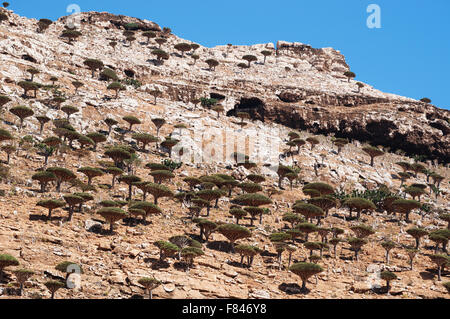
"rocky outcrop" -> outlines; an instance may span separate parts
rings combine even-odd
[[[437,159],[443,163],[449,163],[450,157],[450,125],[448,121],[440,120],[428,120],[428,118],[441,117],[449,118],[449,111],[437,109],[424,104],[415,106],[399,105],[394,103],[367,105],[349,109],[345,108],[310,106],[302,106],[283,103],[268,103],[262,112],[254,118],[269,120],[295,129],[304,130],[317,134],[333,135],[375,144],[387,147],[392,151],[400,150],[409,155],[424,155],[431,159]]]
[[[145,31],[153,31],[160,32],[161,30],[160,26],[153,22],[136,18],[126,16],[122,15],[116,15],[106,12],[89,12],[85,13],[80,13],[77,19],[83,24],[97,25],[107,27],[110,25],[119,28],[136,30]],[[59,21],[65,24],[72,17],[62,17]],[[130,24],[132,26],[130,29]]]
[[[320,72],[334,72],[338,73],[342,76],[344,72],[348,71],[351,69],[346,62],[345,57],[338,51],[331,48],[327,48],[317,49],[305,44],[294,42],[294,43],[282,41],[277,41],[277,54],[282,55],[284,54],[294,56],[307,61],[312,65]]]

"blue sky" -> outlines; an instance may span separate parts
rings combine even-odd
[[[70,1],[60,0],[45,1],[11,0],[10,9],[21,15],[31,18],[49,18],[54,20],[67,14],[66,9],[69,4],[78,4],[82,11],[104,11],[147,19],[171,28],[176,35],[199,43],[209,47],[222,44],[249,44],[273,42],[280,40],[301,42],[317,47],[332,47],[340,51],[346,56],[348,64],[357,75],[357,80],[368,83],[380,90],[418,99],[428,97],[440,108],[450,109],[450,40],[450,0],[344,0],[280,0],[276,1],[260,0],[229,0],[225,1],[211,0],[134,1],[74,0]],[[370,4],[377,4],[381,10],[381,29],[368,29],[366,22],[370,14],[366,10]]]

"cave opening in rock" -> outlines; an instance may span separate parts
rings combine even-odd
[[[210,93],[210,97],[211,99],[215,99],[219,101],[221,101],[225,100],[226,96],[218,93]]]
[[[125,75],[129,78],[133,78],[135,77],[135,73],[134,71],[130,69],[125,69],[127,70],[124,70]]]
[[[237,103],[233,109],[227,112],[228,117],[236,116],[237,113],[242,112],[246,112],[250,114],[252,120],[260,120],[264,122],[265,116],[265,109],[266,111],[265,103],[261,99],[254,97],[248,98],[243,98]]]
[[[22,59],[26,61],[32,62],[33,63],[37,63],[37,60],[31,56],[27,54],[23,55],[22,54]]]

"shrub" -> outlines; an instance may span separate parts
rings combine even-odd
[[[5,13],[1,12],[0,13],[0,23],[4,21],[8,21],[8,17]]]
[[[109,167],[105,169],[105,171],[106,173],[111,175],[113,176],[111,185],[113,189],[115,185],[115,181],[116,177],[121,175],[125,172],[121,169],[116,167]]]
[[[98,211],[98,214],[102,216],[110,225],[110,230],[109,228],[110,233],[113,233],[113,227],[114,223],[118,221],[127,217],[128,215],[126,212],[119,208],[115,207],[106,207],[108,208],[103,208]]]
[[[220,64],[219,63],[217,60],[213,59],[209,59],[205,61],[208,65],[210,69],[210,71],[215,71],[216,67]]]
[[[257,207],[245,207],[244,210],[250,215],[251,225],[252,226],[254,225],[254,221],[255,217],[259,215],[260,216],[264,213],[264,209]]]
[[[100,143],[106,142],[107,141],[107,137],[104,134],[96,132],[94,132],[86,135],[86,137],[90,138],[94,143],[94,152],[97,148],[97,145]]]
[[[374,230],[369,226],[363,224],[359,224],[351,227],[350,228],[355,234],[357,238],[365,238],[371,235],[375,234],[375,230]]]
[[[159,138],[159,133],[161,128],[166,124],[166,120],[162,118],[153,118],[152,121],[155,126],[157,130],[157,135]]]
[[[109,157],[114,161],[116,167],[117,166],[122,165],[124,160],[130,159],[132,157],[131,156],[130,152],[129,152],[123,148],[119,147],[115,147],[108,149],[105,153],[105,155]]]
[[[380,273],[380,277],[381,279],[386,281],[386,289],[388,293],[390,289],[390,282],[399,278],[393,273],[389,271],[384,271]]]
[[[163,184],[161,183],[167,180],[173,179],[175,176],[171,171],[167,170],[155,170],[157,171],[153,171],[149,174],[154,177],[154,183],[159,184]]]
[[[417,196],[420,202],[420,198],[424,193],[425,195],[425,191],[423,188],[419,187],[409,186],[403,191],[406,193],[410,195],[413,199],[414,200],[415,200]]]
[[[104,173],[99,169],[97,168],[87,167],[85,167],[78,169],[78,173],[79,172],[87,176],[88,180],[88,185],[90,185],[92,184],[92,180],[93,178],[103,176]]]
[[[0,95],[0,108],[1,108],[6,104],[10,102],[11,102],[11,100],[8,96],[2,95]]]
[[[67,29],[65,30],[64,30],[60,36],[60,37],[69,39],[68,40],[69,45],[70,44],[75,40],[81,36],[82,36],[82,33],[76,30],[71,30]]]
[[[26,269],[20,269],[13,271],[14,275],[15,275],[20,286],[20,296],[22,296],[23,292],[24,285],[26,281],[34,275],[34,272],[30,270]],[[1,283],[1,279],[0,281]]]
[[[34,111],[31,109],[25,106],[19,106],[15,107],[12,107],[9,111],[13,114],[17,116],[20,120],[20,127],[24,127],[23,126],[24,119],[25,119],[33,115],[34,115]]]
[[[160,260],[163,261],[168,257],[172,257],[176,255],[180,250],[178,246],[170,242],[164,241],[158,241],[153,244],[160,249]]]
[[[410,212],[414,209],[417,209],[421,207],[420,203],[414,200],[397,199],[393,202],[392,203],[392,209],[397,212],[403,214],[405,214],[405,221],[409,223],[409,216]]]
[[[314,137],[310,137],[305,140],[311,145],[311,151],[313,151],[316,145],[317,145],[321,142],[316,138]]]
[[[100,80],[113,81],[117,82],[118,80],[119,82],[119,78],[116,73],[116,72],[111,69],[107,68],[105,68],[100,74]]]
[[[138,281],[138,283],[144,287],[146,293],[149,294],[149,299],[152,299],[152,291],[161,285],[162,283],[158,280],[154,278],[150,278],[144,277],[145,278],[140,278]]]
[[[53,280],[52,280],[45,282],[45,284],[44,284],[50,292],[51,294],[51,299],[54,299],[55,293],[60,289],[65,287],[66,286],[64,282]]]
[[[142,124],[141,120],[134,116],[126,116],[122,118],[124,119],[122,120],[126,121],[129,125],[129,130],[131,131],[133,126]]]
[[[18,87],[19,85],[24,91],[24,95],[27,96],[27,93],[30,91],[34,91],[34,96],[36,99],[37,95],[37,91],[40,87],[40,85],[38,83],[26,81],[22,81],[18,83]]]
[[[83,203],[84,201],[85,200],[81,197],[76,195],[67,195],[63,196],[64,199],[69,206],[69,218],[66,220],[71,221],[72,219],[74,209],[74,207]]]
[[[49,182],[56,181],[56,176],[54,173],[47,171],[42,171],[44,172],[39,172],[37,173],[32,176],[32,180],[35,180],[39,182],[41,187],[40,191],[42,192],[40,193],[45,193],[46,191],[46,187]]]
[[[236,224],[239,225],[239,220],[245,217],[248,213],[248,212],[242,209],[238,208],[232,208],[234,209],[230,209],[230,214],[236,218]]]
[[[350,218],[352,218],[352,212],[355,210],[357,213],[357,219],[359,219],[361,214],[361,212],[366,211],[374,210],[377,208],[376,207],[372,201],[362,198],[349,198],[342,204],[350,209]]]
[[[58,167],[51,167],[46,170],[56,175],[56,191],[59,192],[61,191],[61,185],[63,182],[67,182],[73,180],[77,178],[75,174],[71,171],[66,168]]]
[[[140,180],[142,179],[137,176],[133,175],[121,175],[118,180],[120,183],[124,183],[128,185],[129,189],[129,193],[128,198],[130,201],[132,198],[132,188],[134,183],[142,181]]]
[[[6,141],[8,140],[12,140],[13,138],[13,137],[10,132],[6,131],[8,130],[0,129],[0,142]]]
[[[41,72],[37,69],[32,67],[33,68],[29,68],[28,67],[27,72],[31,74],[31,78],[30,81],[32,82],[34,81],[34,77],[35,75],[40,73]]]
[[[208,242],[210,235],[216,230],[218,226],[216,223],[209,220],[207,219],[197,218],[193,220],[199,227],[200,229],[200,238],[201,238],[205,237],[205,241]]]
[[[251,237],[251,231],[244,227],[234,224],[225,224],[223,225],[222,225],[217,228],[217,232],[221,234],[227,238],[230,242],[232,249],[233,253],[234,251],[234,244],[237,240],[245,238]]]
[[[310,277],[314,276],[323,271],[322,267],[316,264],[312,263],[307,263],[303,262],[301,263],[297,263],[292,265],[289,269],[291,272],[297,275],[301,278],[302,282],[302,290],[306,292],[306,283]]]
[[[237,196],[237,197],[233,199],[233,202],[239,205],[243,206],[247,206],[258,207],[260,206],[272,204],[272,200],[261,194],[245,194],[243,195]]]
[[[252,263],[255,256],[261,252],[263,252],[258,247],[250,245],[239,245],[235,247],[236,252],[240,254],[241,258],[240,262],[242,266],[243,264],[244,257],[247,257],[247,264],[248,268],[251,268]]]
[[[92,72],[92,78],[96,77],[95,76],[95,71],[98,70],[103,69],[104,65],[102,61],[95,59],[88,59],[84,61],[84,65],[86,65]]]
[[[65,202],[58,200],[49,199],[47,200],[42,200],[37,203],[37,206],[43,207],[47,209],[48,209],[48,214],[47,219],[51,219],[52,211],[58,208],[61,208],[65,206]]]
[[[443,280],[441,278],[442,269],[449,263],[450,263],[450,259],[448,255],[440,254],[436,254],[434,255],[430,255],[429,257],[433,263],[434,262],[437,266],[438,274],[438,281],[439,281]]]
[[[8,254],[0,254],[0,284],[3,280],[3,272],[6,267],[14,266],[18,266],[19,265],[19,261],[14,257]]]
[[[312,204],[300,203],[296,203],[292,208],[295,213],[303,215],[305,218],[310,220],[311,222],[313,218],[319,218],[324,216],[324,211],[319,207]]]
[[[151,38],[156,38],[156,33],[152,31],[145,31],[147,32],[143,32],[142,35],[143,36],[147,38],[147,46],[149,43]]]
[[[311,190],[314,190],[320,193],[321,196],[329,195],[334,193],[334,188],[331,186],[325,183],[318,182],[316,183],[310,183],[306,185],[303,189],[303,192]]]
[[[153,196],[154,198],[154,204],[158,206],[158,199],[160,198],[169,197],[169,198],[174,196],[173,192],[167,187],[163,185],[151,183],[147,184],[147,192]]]
[[[245,193],[249,193],[251,194],[259,192],[263,190],[262,186],[258,184],[254,183],[242,183],[237,186],[242,189]]]
[[[266,62],[267,57],[271,56],[272,55],[272,51],[264,50],[260,53],[264,56],[264,65]]]
[[[369,146],[367,146],[362,149],[365,153],[369,155],[371,159],[371,162],[370,164],[373,168],[374,164],[374,158],[381,156],[385,154],[384,152],[375,147]]]
[[[358,238],[349,238],[347,241],[351,247],[351,250],[353,250],[355,254],[355,258],[357,262],[358,260],[358,256],[361,249],[366,243],[367,245],[367,241],[366,239]]]
[[[207,216],[209,216],[210,212],[211,205],[211,201],[216,200],[223,196],[223,193],[219,190],[203,190],[196,193],[196,197],[198,197],[208,202],[207,211]]]
[[[150,134],[144,133],[136,133],[132,135],[132,138],[136,140],[138,143],[142,143],[142,149],[145,151],[147,145],[151,143],[157,143],[159,139]]]
[[[168,60],[170,56],[169,55],[168,53],[160,49],[157,49],[152,51],[152,54],[156,56],[158,61]]]
[[[242,59],[247,61],[248,63],[248,68],[250,68],[251,64],[251,62],[254,62],[258,60],[256,56],[252,55],[245,55]]]
[[[161,46],[167,42],[167,39],[163,38],[156,38],[155,41],[159,46],[160,49],[161,47]]]
[[[192,49],[191,45],[188,43],[179,43],[175,45],[174,48],[182,53],[182,57],[184,58],[184,53],[187,52],[191,51]]]
[[[110,84],[109,84],[107,88],[108,90],[112,90],[116,92],[115,98],[117,99],[119,95],[119,91],[123,91],[126,90],[125,86],[118,82],[114,82]]]
[[[173,147],[175,147],[180,141],[181,140],[173,139],[170,137],[166,137],[166,139],[162,142],[160,143],[161,147],[168,149],[169,157],[170,159],[172,156],[172,151]]]
[[[40,133],[41,135],[45,124],[49,122],[50,120],[50,118],[44,115],[38,115],[40,116],[36,116],[36,118],[40,124]]]
[[[16,147],[13,145],[7,144],[9,145],[3,145],[1,148],[1,150],[5,152],[7,155],[7,159],[6,164],[9,164],[10,162],[10,155],[14,152],[16,151]]]
[[[389,257],[390,250],[391,250],[396,247],[396,244],[393,242],[389,240],[381,242],[381,246],[386,250],[386,264],[389,265],[389,261],[390,261]]]
[[[156,205],[155,204],[143,201],[144,202],[137,202],[131,205],[130,208],[131,209],[137,209],[142,210],[145,212],[144,217],[144,221],[145,221],[147,216],[151,215],[162,214],[162,210]]]
[[[184,261],[187,266],[187,271],[192,266],[195,258],[200,256],[204,255],[204,253],[200,248],[192,247],[188,247],[181,250],[181,259],[182,257]]]
[[[344,74],[344,76],[348,78],[348,82],[350,83],[350,79],[355,78],[356,76],[356,74],[355,73],[350,71],[346,71]]]

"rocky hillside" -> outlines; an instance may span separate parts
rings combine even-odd
[[[65,281],[64,261],[80,266],[83,271],[79,287],[58,289],[55,298],[130,298],[144,295],[143,277],[156,278],[159,285],[152,291],[155,298],[449,298],[444,283],[448,281],[447,255],[449,207],[449,112],[415,100],[382,92],[343,75],[351,70],[342,54],[332,48],[316,49],[300,43],[283,42],[245,46],[198,47],[150,21],[103,13],[81,13],[78,29],[67,31],[67,16],[51,23],[24,18],[4,9],[0,25],[0,100],[2,104],[0,133],[4,162],[0,167],[0,268],[4,266],[0,283],[0,298],[50,298],[49,280]],[[18,287],[21,268],[33,271],[20,296]],[[310,267],[313,274],[301,289],[300,267]],[[413,228],[423,231],[418,251],[414,251]],[[384,277],[396,275],[386,295]],[[250,268],[241,257],[253,256]],[[202,236],[209,226],[213,230],[209,238]],[[243,154],[243,162],[233,157],[233,153]],[[372,166],[369,154],[378,153]],[[415,255],[412,270],[408,259]],[[111,233],[108,222],[111,218],[114,225]],[[47,216],[49,207],[54,207],[51,217]],[[201,219],[190,218],[199,211]],[[234,227],[238,214],[244,215]],[[444,265],[439,276],[438,265]]]

